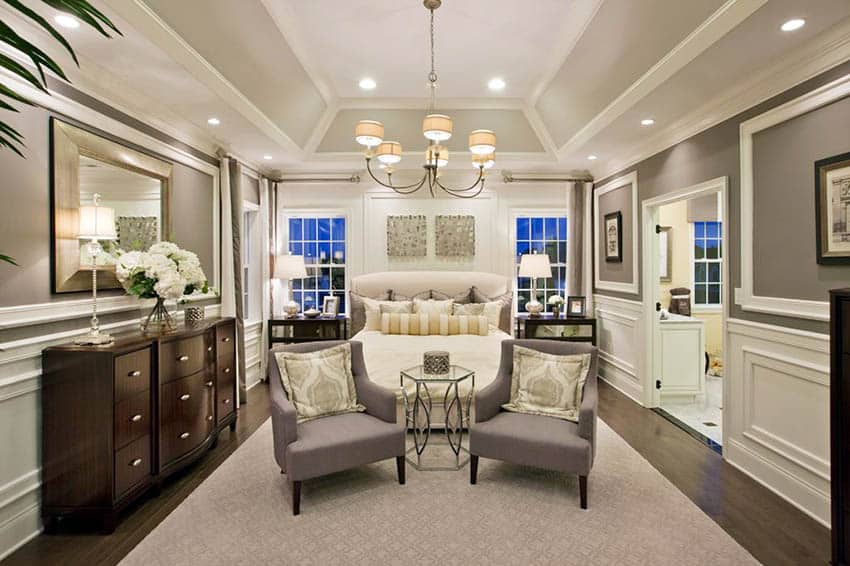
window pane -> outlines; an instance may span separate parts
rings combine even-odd
[[[303,298],[302,296],[302,292],[300,291],[294,291],[292,294],[292,300],[299,305],[302,305]]]
[[[516,240],[526,240],[530,239],[530,218],[516,218]]]
[[[330,292],[319,292],[318,297],[317,308],[322,309],[324,308],[324,299],[326,296],[330,296]]]
[[[705,258],[705,251],[704,244],[705,246],[704,240],[695,240],[694,245],[694,259],[700,260]]]
[[[708,285],[708,304],[720,304],[721,301],[720,296],[721,285],[717,284]]]
[[[332,239],[339,241],[345,241],[345,218],[338,217],[332,219]]]
[[[530,251],[533,253],[545,253],[545,249],[544,242],[540,241],[535,241],[530,243]]]
[[[346,260],[345,255],[345,244],[336,242],[332,244],[333,263],[340,264],[344,264]]]
[[[318,256],[320,264],[329,264],[331,260],[331,246],[330,242],[318,242]]]
[[[530,295],[530,291],[518,291],[518,299],[517,303],[519,312],[525,312],[525,305],[529,300]]]
[[[556,270],[557,274],[556,283],[557,288],[561,293],[565,288],[566,267],[558,267]]]
[[[298,242],[291,242],[289,246],[289,251],[294,255],[303,255],[303,247],[302,243]]]
[[[316,219],[312,218],[304,219],[304,234],[303,238],[306,240],[317,240],[317,223]]]
[[[289,240],[302,240],[302,220],[299,218],[291,218],[289,221]]]
[[[531,240],[541,240],[544,238],[543,227],[544,222],[542,218],[531,218]]]
[[[545,238],[548,240],[556,240],[558,236],[557,231],[557,218],[553,217],[545,218]]]
[[[344,292],[343,294],[338,295],[340,299],[339,302],[339,308],[338,310],[340,314],[342,314],[346,312],[346,300]]]
[[[567,219],[564,217],[559,217],[558,220],[558,238],[561,240],[567,240]]]
[[[706,304],[706,284],[696,284],[695,287],[695,304]]]
[[[694,234],[696,238],[701,238],[705,236],[705,222],[694,222]]]
[[[694,268],[694,281],[698,283],[705,282],[707,278],[706,273],[706,264],[703,262],[696,262]]]
[[[556,241],[547,241],[545,245],[546,254],[548,254],[551,265],[558,262],[558,246]]]
[[[295,279],[291,281],[293,291],[294,290],[301,290],[303,285],[303,279]]]
[[[315,263],[316,259],[318,256],[317,246],[317,242],[304,242],[303,247],[303,251],[304,259],[305,263]]]
[[[326,241],[331,239],[331,223],[329,218],[321,218],[317,220],[318,228],[318,240]]]
[[[708,266],[708,281],[714,283],[719,283],[721,280],[720,276],[721,272],[721,263],[709,263]]]
[[[520,289],[530,289],[531,283],[531,278],[521,277],[517,279],[517,288]]]
[[[706,232],[706,237],[715,238],[719,237],[719,222],[707,222],[705,230]]]
[[[331,270],[331,287],[335,290],[344,291],[345,287],[345,268],[335,268]]]
[[[529,253],[530,245],[528,241],[517,241],[516,249],[517,257]]]
[[[565,241],[561,241],[557,243],[558,247],[558,263],[567,263],[567,247]]]
[[[312,308],[316,308],[317,298],[316,292],[304,292],[303,298],[303,302],[302,306],[303,310],[307,310]]]
[[[321,290],[325,290],[330,289],[330,282],[331,284],[330,275],[330,268],[323,268],[319,270],[318,281],[318,288]]]
[[[706,240],[706,257],[710,259],[719,259],[719,245],[718,240],[714,239]]]

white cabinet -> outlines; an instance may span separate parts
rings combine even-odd
[[[704,367],[705,359],[705,338],[704,321],[695,318],[674,314],[667,314],[668,318],[660,321],[661,365],[661,401],[671,403],[690,403],[694,401],[695,396],[704,393],[705,381]]]

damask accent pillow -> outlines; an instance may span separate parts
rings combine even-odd
[[[591,358],[590,354],[557,355],[545,353],[515,345],[513,355],[513,369],[510,402],[501,406],[507,411],[552,417],[577,422],[582,398],[583,387],[589,371]]]
[[[500,302],[495,301],[483,303],[453,304],[453,315],[480,316],[484,316],[488,319],[489,325],[496,329],[499,328],[501,313],[504,305]]]
[[[453,296],[447,294],[436,290],[431,290],[431,298],[437,300],[444,300],[451,299],[453,303],[462,304],[467,304],[472,302],[472,288],[460,292]]]
[[[356,390],[351,367],[351,345],[347,343],[318,351],[306,353],[286,352],[276,352],[275,356],[280,372],[283,387],[296,410],[298,423],[326,416],[355,412],[363,412],[367,408],[357,402]]]
[[[372,326],[379,326],[380,322],[380,315],[377,316],[377,322],[373,321],[367,321],[367,317],[366,300],[373,301],[389,301],[391,296],[391,291],[387,290],[382,295],[370,298],[357,294],[353,292],[349,292],[350,302],[351,329],[352,335],[357,333],[368,326],[367,322],[372,322]],[[370,328],[377,331],[380,328]]]
[[[431,298],[432,294],[432,290],[425,290],[415,294],[411,296],[408,296],[394,292],[392,294],[392,301],[412,301],[417,299],[421,299],[426,300]]]
[[[513,293],[510,291],[500,296],[494,297],[489,297],[485,295],[476,287],[472,287],[472,299],[474,303],[485,303],[496,302],[502,305],[499,315],[497,327],[504,332],[512,334],[511,324]]]

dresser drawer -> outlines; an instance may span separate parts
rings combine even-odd
[[[124,494],[141,483],[150,475],[152,470],[151,461],[151,445],[150,436],[146,435],[116,452],[114,460],[115,472],[115,500],[119,499]]]
[[[114,409],[114,448],[118,450],[144,435],[150,434],[151,416],[151,402],[150,391],[148,390],[127,399],[117,404]]]
[[[224,359],[219,359],[217,366],[217,422],[220,423],[235,410],[235,381],[236,372],[234,356],[230,356]]]
[[[213,376],[203,371],[191,376],[162,385],[160,402],[161,412],[161,425],[160,456],[162,465],[166,465],[201,444],[208,436],[212,429],[213,413]]]
[[[114,363],[115,403],[119,402],[150,388],[151,374],[151,348],[146,348],[116,357]]]
[[[203,369],[208,355],[206,335],[199,335],[163,343],[160,352],[160,367],[161,371],[160,382],[165,383],[173,380],[192,375]]]
[[[219,359],[226,356],[232,356],[235,351],[235,325],[231,323],[232,324],[221,325],[216,328],[216,349]]]

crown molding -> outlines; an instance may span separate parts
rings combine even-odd
[[[838,65],[850,60],[850,20],[819,35],[800,49],[780,59],[776,64],[753,75],[747,80],[728,89],[704,105],[646,139],[620,160],[608,160],[590,169],[596,178],[603,179],[630,168],[648,158],[729,119]]]
[[[351,97],[337,99],[337,105],[339,109],[371,109],[380,110],[413,109],[427,112],[430,105],[430,99],[426,97]],[[438,98],[440,108],[453,110],[480,110],[484,109],[505,110],[511,110],[522,109],[525,105],[523,99],[515,97],[490,97],[486,98],[457,97],[453,98]],[[439,108],[435,112],[440,112]]]
[[[765,4],[768,0],[727,0],[723,5],[614,100],[586,124],[557,150],[558,156],[564,158],[584,145],[624,113],[683,68]]]

